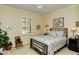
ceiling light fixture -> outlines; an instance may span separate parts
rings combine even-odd
[[[39,9],[43,7],[41,6],[37,6],[38,9],[39,7]]]

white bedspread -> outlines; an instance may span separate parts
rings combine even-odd
[[[66,37],[53,37],[49,35],[45,35],[43,36],[39,36],[33,37],[33,39],[43,43],[47,45],[48,45],[48,55],[50,55],[55,54],[53,53],[62,47],[66,44]]]

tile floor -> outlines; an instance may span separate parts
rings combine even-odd
[[[13,48],[12,50],[6,51],[3,52],[4,55],[40,55],[38,53],[33,50],[29,48],[29,45],[24,45],[23,48],[17,48],[19,49]],[[62,49],[55,54],[56,55],[76,55],[79,54],[75,52],[70,50],[66,47]]]

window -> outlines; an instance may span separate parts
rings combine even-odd
[[[22,33],[23,35],[28,34],[32,33],[31,32],[31,18],[24,16],[22,18]]]

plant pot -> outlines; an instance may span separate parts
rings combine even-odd
[[[8,51],[9,49],[10,51],[12,47],[12,43],[11,42],[7,43],[4,47],[4,49]]]
[[[3,49],[4,48],[0,48],[0,53],[2,53]]]

